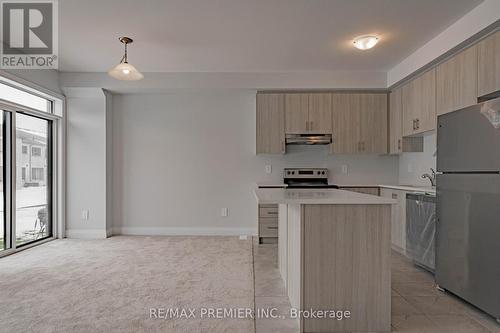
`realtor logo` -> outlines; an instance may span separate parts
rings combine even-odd
[[[58,65],[57,46],[57,1],[46,0],[47,1],[3,1],[1,4],[2,31],[1,32],[2,42],[0,67],[7,69],[39,69],[43,68],[52,69],[56,69]]]

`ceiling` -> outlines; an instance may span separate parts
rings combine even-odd
[[[117,37],[125,35],[136,39],[129,50],[129,61],[144,72],[251,72],[352,70],[369,71],[387,71],[483,1],[480,0],[249,0],[59,0],[60,71],[101,72],[108,70],[119,62],[123,48]],[[379,45],[368,51],[360,51],[352,47],[352,38],[365,34],[378,34],[381,38]]]

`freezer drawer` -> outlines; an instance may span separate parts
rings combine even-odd
[[[488,119],[488,118],[481,113],[481,104],[460,110],[442,115],[438,117],[437,134],[437,169],[441,172],[483,172],[500,171],[500,129],[496,129]]]
[[[437,178],[437,210],[436,255],[436,281],[442,287],[459,296],[495,317],[500,319],[500,174],[439,174]]]

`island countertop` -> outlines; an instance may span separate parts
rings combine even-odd
[[[258,204],[330,204],[347,205],[352,204],[367,205],[396,204],[395,200],[387,198],[371,195],[336,189],[294,189],[272,188],[257,188],[254,191]]]

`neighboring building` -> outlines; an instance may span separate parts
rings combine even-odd
[[[17,159],[16,177],[17,179],[17,187],[40,186],[45,186],[47,181],[47,152],[47,139],[44,137],[34,133],[20,129],[17,129],[16,141]]]

